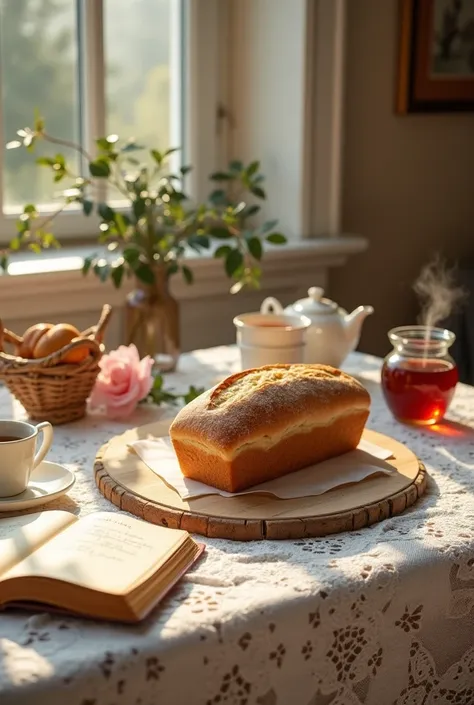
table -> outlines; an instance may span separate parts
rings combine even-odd
[[[223,540],[207,540],[207,555],[145,622],[137,626],[114,625],[48,614],[4,613],[0,615],[0,705],[158,705],[393,705],[474,704],[474,388],[459,385],[448,422],[435,429],[414,429],[395,422],[383,403],[379,386],[380,360],[355,353],[344,367],[367,385],[374,401],[368,426],[405,442],[427,464],[431,477],[426,496],[404,514],[361,531],[314,539],[273,542],[235,543]],[[96,415],[57,430],[52,458],[75,470],[77,481],[70,495],[48,506],[84,514],[99,509],[117,510],[94,487],[92,467],[97,448],[109,438],[130,426],[148,423],[167,411],[141,407],[127,423],[107,421]],[[237,367],[236,351],[231,348],[217,348],[182,356],[180,371],[166,379],[177,389],[193,384],[209,384]],[[22,411],[3,388],[0,392],[0,417],[22,417]]]

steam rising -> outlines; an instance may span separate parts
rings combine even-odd
[[[437,253],[432,261],[424,266],[413,287],[421,305],[420,323],[432,327],[447,317],[455,309],[456,305],[466,294],[463,288],[456,286],[455,275],[455,269],[450,269]]]

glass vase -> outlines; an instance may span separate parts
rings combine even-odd
[[[135,344],[141,357],[148,355],[154,359],[157,369],[163,372],[167,372],[175,370],[180,353],[179,304],[170,293],[167,273],[165,269],[157,267],[155,271],[155,282],[149,286],[144,285],[138,287],[127,296],[126,305],[126,332],[128,344]]]
[[[449,348],[455,340],[454,334],[449,330],[425,326],[406,326],[390,330],[388,335],[393,347],[392,352],[385,358],[382,370],[382,389],[387,403],[394,416],[400,421],[420,425],[429,425],[438,423],[444,416],[452,399],[458,379],[458,374],[455,362],[449,353]]]

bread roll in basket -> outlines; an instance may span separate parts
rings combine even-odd
[[[100,369],[99,362],[104,351],[103,336],[111,314],[111,306],[104,305],[98,324],[81,333],[79,338],[47,356],[39,359],[28,359],[4,352],[4,344],[9,343],[21,348],[23,338],[6,329],[0,319],[0,379],[23,406],[32,420],[47,420],[56,425],[81,419],[86,414],[86,402],[93,388]],[[65,358],[72,359],[71,352],[88,347],[89,353],[81,362],[70,363],[64,362]]]

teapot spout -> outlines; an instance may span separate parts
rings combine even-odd
[[[374,310],[372,306],[360,306],[351,313],[344,316],[344,324],[347,341],[352,351],[357,347],[361,334],[362,324],[366,317],[372,314]]]

